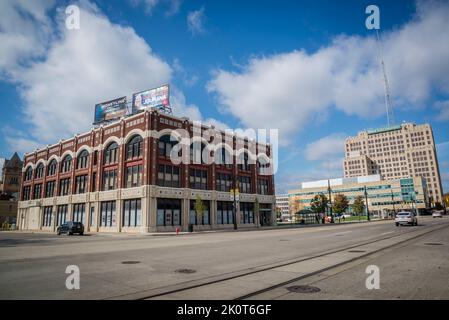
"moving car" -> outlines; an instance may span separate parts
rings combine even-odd
[[[418,224],[418,220],[415,214],[411,212],[404,211],[400,211],[396,216],[395,221],[395,225],[397,226],[406,224],[409,225],[417,226]]]
[[[435,218],[439,217],[437,218],[443,218],[443,216],[442,211],[435,211],[432,213],[432,217]]]
[[[75,233],[79,233],[77,234],[82,235],[84,234],[84,225],[80,222],[75,222],[69,221],[64,223],[57,228],[57,234],[59,235],[64,234],[71,235]]]

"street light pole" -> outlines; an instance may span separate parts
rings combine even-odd
[[[368,203],[368,195],[366,185],[364,187],[365,203],[366,203],[367,219],[369,221],[370,221],[370,217]]]
[[[236,196],[236,189],[237,185],[236,180],[236,160],[234,156],[234,165],[232,170],[233,174],[233,216],[234,230],[237,230],[236,211],[237,210],[236,203],[237,205]]]
[[[328,188],[329,204],[329,212],[331,219],[331,223],[334,223],[333,213],[332,206],[332,191],[330,185],[330,181],[328,178]]]
[[[391,190],[391,197],[393,208],[393,219],[395,215],[395,208],[394,197],[393,190]]]

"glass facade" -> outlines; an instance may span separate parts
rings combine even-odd
[[[123,219],[122,226],[127,227],[134,227],[141,226],[141,199],[132,199],[130,200],[124,200],[123,207]]]
[[[43,219],[42,224],[44,227],[48,227],[52,225],[52,221],[53,207],[51,206],[45,206],[43,210]]]
[[[233,224],[233,202],[225,201],[217,201],[217,224]]]
[[[85,203],[81,203],[77,204],[74,204],[73,207],[73,221],[75,222],[79,222],[83,223],[84,226],[85,224]]]
[[[109,227],[116,226],[116,201],[108,201],[104,202],[101,202],[100,219],[100,226],[105,227]]]
[[[241,202],[240,205],[240,223],[245,224],[254,223],[254,203],[245,202]]]
[[[189,224],[200,225],[209,225],[210,223],[210,201],[208,201],[202,200],[202,201],[204,208],[202,215],[200,215],[196,212],[195,207],[196,200],[190,200],[190,201]]]
[[[157,201],[157,226],[177,226],[181,225],[181,200],[175,199],[170,199],[159,198]]]
[[[57,207],[57,213],[56,222],[56,226],[60,226],[61,225],[67,221],[68,205],[60,205],[58,206]]]

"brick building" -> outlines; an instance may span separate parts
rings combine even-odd
[[[240,193],[236,216],[239,227],[255,227],[261,224],[273,224],[275,211],[274,180],[270,164],[272,160],[270,146],[265,145],[218,130],[212,126],[198,125],[186,118],[178,118],[152,110],[126,117],[114,123],[94,128],[91,131],[25,155],[22,177],[23,181],[18,213],[19,229],[52,230],[65,221],[82,221],[89,232],[139,232],[174,231],[179,227],[186,232],[189,224],[194,224],[194,229],[203,230],[233,227],[233,208],[229,192],[235,177]],[[194,205],[198,195],[206,208],[202,215],[195,214]],[[173,162],[173,155],[181,156],[182,163]],[[183,131],[184,136],[174,134]],[[256,197],[259,203],[255,208]]]

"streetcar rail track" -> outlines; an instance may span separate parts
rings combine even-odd
[[[193,280],[198,281],[206,280],[206,281],[178,288],[170,289],[166,291],[151,294],[136,298],[136,300],[142,300],[158,298],[169,295],[215,284],[263,272],[323,257],[337,253],[344,252],[359,247],[406,235],[418,231],[415,229],[399,234],[390,235],[337,249],[328,251],[308,257],[295,258],[269,266],[264,265],[251,267],[240,273],[227,276],[220,278],[207,281],[210,277]],[[433,224],[425,227],[428,231],[422,232],[410,238],[402,240],[387,248],[380,248],[363,254],[336,264],[293,278],[265,288],[234,298],[234,300],[243,300],[260,294],[286,285],[315,275],[340,266],[347,264],[392,247],[417,238],[438,230],[449,227],[446,224],[435,229]],[[142,292],[160,289],[164,287],[145,290]],[[139,295],[138,291],[130,295]],[[217,277],[224,275],[217,275],[212,277]],[[113,298],[120,298],[118,297],[110,297]]]

